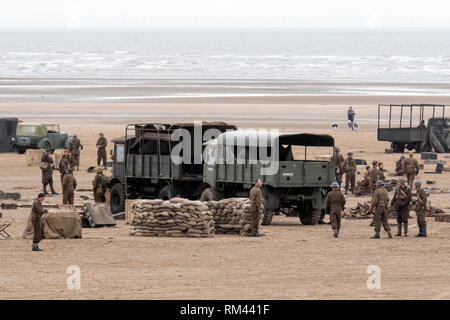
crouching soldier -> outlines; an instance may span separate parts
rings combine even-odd
[[[326,199],[326,204],[330,211],[330,220],[332,225],[332,229],[334,233],[334,238],[338,238],[341,225],[341,212],[344,208],[346,201],[343,194],[339,189],[339,185],[336,181],[331,184],[332,191],[328,193]]]
[[[398,186],[395,191],[394,195],[391,201],[390,205],[394,207],[396,211],[397,215],[397,225],[398,231],[396,235],[401,237],[402,223],[404,227],[404,236],[407,237],[408,229],[409,207],[412,197],[411,189],[406,185],[406,181],[404,178],[400,178],[398,182]]]
[[[38,245],[42,238],[41,222],[41,218],[43,214],[48,212],[48,210],[44,209],[42,205],[42,201],[43,202],[45,198],[45,194],[44,193],[40,193],[37,198],[33,203],[31,213],[32,216],[31,219],[34,229],[33,242],[32,247],[32,251],[42,251],[39,247]]]
[[[64,189],[63,198],[63,204],[68,205],[73,205],[74,203],[74,192],[77,186],[77,182],[75,178],[72,173],[73,169],[72,168],[68,168],[63,180],[63,191]]]
[[[426,227],[427,227],[426,220],[426,216],[427,196],[426,192],[421,188],[421,181],[415,181],[414,185],[417,192],[416,208],[415,210],[416,212],[417,222],[419,229],[419,234],[415,237],[425,237],[427,236],[427,232]]]
[[[374,212],[374,221],[373,221],[375,228],[375,235],[370,238],[373,239],[379,239],[380,235],[381,225],[383,225],[384,229],[388,234],[388,238],[392,238],[391,230],[388,221],[387,213],[388,214],[387,210],[389,202],[389,198],[388,193],[384,187],[384,183],[379,179],[375,184],[376,188],[373,194],[372,198],[370,211]]]
[[[94,197],[96,203],[102,203],[106,202],[106,198],[105,195],[107,188],[107,177],[103,174],[103,170],[101,167],[97,167],[96,170],[97,173],[95,178],[92,183],[93,183],[93,187]]]

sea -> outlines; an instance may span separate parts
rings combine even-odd
[[[167,30],[82,30],[73,31],[57,31],[53,30],[35,31],[0,31],[0,100],[30,99],[101,100],[141,99],[182,97],[287,95],[450,95],[448,87],[441,84],[450,84],[450,30],[415,31],[411,30]],[[137,87],[145,90],[127,90]]]

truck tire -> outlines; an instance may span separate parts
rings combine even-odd
[[[391,144],[391,148],[392,148],[394,153],[403,153],[405,148],[405,144],[403,143],[393,143]]]
[[[110,209],[112,214],[123,212],[125,211],[125,189],[123,185],[119,183],[115,183],[111,189],[110,194]]]
[[[263,210],[262,226],[263,225],[269,225],[272,221],[274,213],[273,211],[265,210]]]
[[[171,185],[166,185],[161,189],[159,193],[158,198],[164,200],[169,200],[173,198],[173,190]]]
[[[304,202],[299,206],[298,211],[298,216],[300,220],[303,225],[316,225],[318,222],[320,218],[321,214],[321,210],[314,210],[310,201],[307,202]]]
[[[204,202],[205,201],[210,201],[217,200],[217,197],[214,191],[210,188],[205,188],[207,189],[204,189],[200,197],[200,201]]]
[[[24,154],[26,151],[26,149],[17,149],[17,153],[20,154]]]

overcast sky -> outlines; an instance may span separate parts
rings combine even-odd
[[[372,29],[406,27],[423,28],[421,27],[450,28],[450,0],[282,0],[0,0],[0,28],[67,28],[71,29],[86,28],[113,28],[192,27],[196,28],[211,27],[222,27],[277,28],[281,27],[296,28],[367,28]]]

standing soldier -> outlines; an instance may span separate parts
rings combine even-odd
[[[250,210],[252,218],[252,227],[250,236],[257,237],[259,237],[263,235],[259,233],[258,232],[259,226],[260,214],[262,206],[262,189],[261,191],[262,182],[259,178],[255,184],[255,185],[250,191],[249,197],[250,199]]]
[[[375,184],[378,180],[382,180],[380,178],[378,167],[377,169],[378,162],[377,160],[373,160],[372,163],[372,167],[370,173],[370,185],[371,193],[372,195],[375,189]]]
[[[396,236],[401,236],[402,224],[403,222],[404,226],[404,236],[407,237],[408,229],[409,205],[412,199],[412,195],[411,190],[406,184],[406,180],[403,178],[399,178],[398,185],[396,189],[393,197],[391,201],[390,205],[394,207],[396,211],[397,215],[397,223],[398,231]]]
[[[332,162],[334,163],[336,178],[337,181],[340,185],[342,182],[342,178],[343,174],[342,165],[344,161],[344,159],[343,157],[340,153],[340,148],[336,147],[335,146],[332,158]]]
[[[345,194],[349,193],[348,192],[349,186],[352,193],[354,192],[355,185],[356,173],[357,168],[355,160],[353,158],[353,153],[352,151],[348,151],[347,155],[348,155],[347,159],[344,160],[343,165],[343,170],[345,174]]]
[[[105,195],[107,187],[107,177],[103,175],[103,170],[101,167],[97,167],[96,170],[97,173],[94,180],[93,181],[93,186],[94,198],[96,203],[102,203],[106,202],[106,198]]]
[[[383,162],[379,162],[378,165],[379,176],[379,180],[385,181],[384,180],[386,179],[385,175],[384,164]]]
[[[100,166],[100,163],[103,163],[103,167],[104,167],[106,171],[107,152],[106,154],[107,139],[105,138],[103,133],[99,133],[99,138],[97,141],[96,145],[98,149],[97,152],[97,165]]]
[[[405,160],[406,169],[406,173],[408,185],[412,188],[413,188],[414,179],[419,172],[419,167],[418,162],[417,160],[413,158],[415,152],[411,151],[409,153],[409,158]]]
[[[426,227],[427,227],[426,220],[426,212],[425,214],[427,203],[427,195],[425,191],[421,188],[421,181],[415,181],[414,185],[417,192],[416,208],[415,211],[416,211],[417,223],[419,227],[419,234],[415,236],[418,237],[425,237],[427,236],[427,232]]]
[[[405,175],[406,171],[406,166],[405,157],[406,156],[402,155],[399,160],[396,161],[396,170],[395,168],[396,173],[398,176],[402,176]]]
[[[67,205],[73,205],[74,203],[74,192],[77,186],[77,183],[75,178],[72,173],[74,169],[70,168],[67,168],[67,172],[64,176],[63,183],[63,188],[64,192],[63,195],[63,204]]]
[[[64,176],[67,172],[67,169],[70,168],[72,169],[74,166],[74,162],[72,157],[68,149],[65,149],[62,156],[58,167],[59,169],[60,175],[61,185],[63,185],[63,180]]]
[[[33,203],[31,211],[31,219],[34,229],[33,242],[32,247],[32,251],[42,251],[39,247],[38,245],[42,238],[41,222],[41,218],[43,214],[48,212],[48,210],[44,209],[42,205],[42,201],[43,202],[45,198],[45,194],[44,193],[40,193],[37,198],[37,199],[33,201]]]
[[[374,212],[374,216],[373,223],[375,227],[375,235],[370,238],[373,239],[379,239],[380,235],[381,225],[383,225],[384,230],[388,233],[388,237],[392,238],[391,230],[388,221],[387,213],[388,214],[387,210],[389,202],[389,198],[388,193],[384,187],[384,183],[380,180],[375,183],[377,189],[373,193],[370,211]]]
[[[49,185],[51,190],[51,194],[54,195],[58,195],[54,189],[53,182],[53,178],[52,178],[54,166],[54,161],[52,157],[51,156],[51,150],[47,149],[41,158],[41,162],[40,167],[42,171],[42,173],[43,193],[46,195],[50,195],[47,191],[47,185]]]
[[[344,208],[346,201],[343,194],[339,189],[339,184],[336,182],[331,183],[332,191],[327,194],[326,200],[326,204],[330,211],[330,219],[335,238],[338,238],[341,225],[341,212]]]
[[[69,150],[72,157],[74,164],[74,168],[75,166],[77,167],[77,171],[79,171],[80,155],[80,149],[83,150],[83,147],[80,140],[77,136],[77,134],[74,134],[71,141],[69,145]]]

